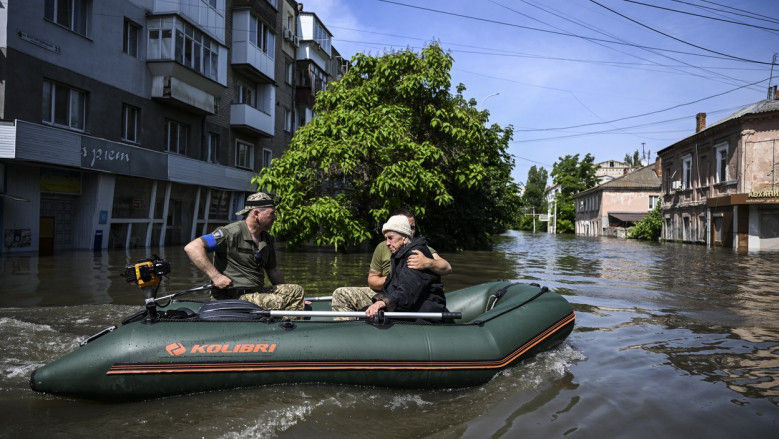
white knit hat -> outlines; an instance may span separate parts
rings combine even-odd
[[[411,238],[412,232],[408,218],[404,215],[396,215],[391,217],[390,217],[388,221],[383,225],[382,229],[382,233],[386,233],[388,231],[393,231]]]

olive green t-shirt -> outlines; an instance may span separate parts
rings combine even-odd
[[[391,271],[391,258],[392,254],[385,242],[380,242],[376,247],[374,251],[370,265],[370,270],[373,271],[378,272],[383,276],[388,276]],[[437,253],[435,250],[428,246],[429,251],[433,254]]]
[[[252,287],[264,285],[265,270],[276,268],[276,257],[272,237],[266,232],[261,232],[258,245],[255,243],[244,220],[240,220],[218,228],[209,235],[200,238],[206,243],[207,251],[215,251],[214,262],[215,268],[232,280],[234,287]]]

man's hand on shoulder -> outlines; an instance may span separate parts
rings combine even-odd
[[[424,270],[429,269],[433,267],[434,260],[426,257],[420,250],[414,250],[408,258],[407,267],[418,270]]]

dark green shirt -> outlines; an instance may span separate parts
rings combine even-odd
[[[218,228],[210,234],[216,241],[215,248],[209,247],[208,239],[200,238],[205,242],[207,250],[215,252],[214,259],[214,267],[232,280],[234,287],[252,287],[264,285],[265,271],[276,267],[276,257],[272,237],[266,232],[261,232],[258,245],[255,243],[246,224],[245,220],[240,220]]]

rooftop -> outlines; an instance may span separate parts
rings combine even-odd
[[[624,189],[653,189],[660,190],[661,182],[654,169],[654,163],[637,170],[594,187],[578,193],[573,196],[575,198],[598,191],[613,189],[617,190]]]

